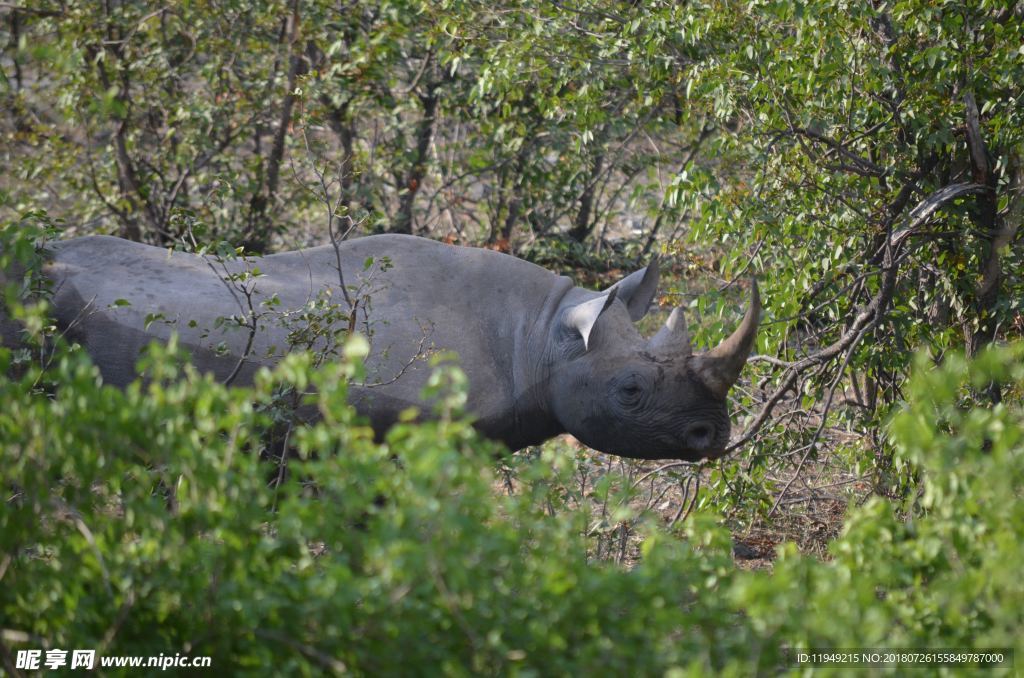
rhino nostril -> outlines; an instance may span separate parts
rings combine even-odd
[[[690,428],[687,432],[688,442],[695,447],[704,447],[711,444],[713,436],[713,432],[710,426],[702,424],[698,424]]]

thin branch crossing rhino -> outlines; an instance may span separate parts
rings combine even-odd
[[[413,236],[377,235],[311,249],[240,260],[225,260],[168,250],[107,236],[92,236],[52,243],[45,273],[53,281],[55,313],[59,328],[88,351],[106,382],[122,386],[134,379],[137,354],[153,339],[167,341],[175,331],[199,369],[236,384],[248,383],[261,365],[273,364],[296,345],[324,351],[331,333],[309,334],[310,309],[321,308],[320,323],[345,323],[369,335],[368,380],[376,384],[352,387],[352,402],[380,435],[410,406],[423,406],[420,395],[430,371],[423,355],[439,349],[456,352],[469,381],[468,407],[483,434],[518,449],[567,432],[595,449],[624,457],[690,459],[720,456],[727,445],[730,427],[725,400],[754,343],[760,307],[756,284],[752,289],[752,302],[737,330],[719,346],[695,355],[691,348],[681,308],[676,308],[658,334],[645,340],[633,326],[649,308],[659,279],[657,260],[600,293],[576,287],[570,280],[531,263],[493,251],[452,246]],[[343,294],[339,277],[339,262],[347,290]],[[316,304],[330,290],[330,303]]]

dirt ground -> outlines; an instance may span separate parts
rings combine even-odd
[[[681,528],[691,513],[702,508],[699,490],[709,484],[714,467],[693,464],[619,459],[587,449],[567,434],[558,442],[564,454],[577,454],[577,470],[572,487],[565,487],[566,504],[576,506],[581,500],[588,503],[593,517],[588,536],[591,541],[591,557],[597,560],[609,560],[629,567],[639,561],[641,537],[636,528],[643,517],[654,518],[670,529]],[[872,491],[870,480],[855,476],[827,460],[803,466],[796,478],[792,475],[770,479],[770,486],[777,489],[773,496],[778,498],[784,488],[788,487],[772,510],[754,510],[744,507],[724,513],[725,524],[733,535],[733,554],[737,566],[744,569],[771,569],[779,545],[792,541],[802,553],[828,560],[828,544],[840,534],[848,507],[862,502]],[[503,494],[521,492],[522,484],[513,471],[501,474],[494,491]],[[612,488],[607,498],[598,491],[606,477]],[[624,502],[630,510],[621,511]]]

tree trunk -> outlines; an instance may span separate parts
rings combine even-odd
[[[595,225],[591,220],[597,188],[598,180],[603,170],[604,155],[602,151],[595,157],[590,174],[587,178],[587,182],[580,197],[580,207],[576,216],[574,226],[569,232],[569,238],[576,242],[583,242],[591,233]]]
[[[297,49],[300,36],[299,0],[293,0],[286,33],[288,42],[289,66],[286,91],[277,128],[274,135],[267,163],[267,179],[264,188],[256,192],[250,200],[250,213],[243,244],[246,250],[262,253],[268,245],[273,229],[271,210],[276,205],[279,185],[280,170],[284,155],[287,136],[290,130],[296,98],[294,94],[298,77],[302,75],[304,62],[302,53]]]
[[[416,148],[412,164],[407,170],[400,186],[400,206],[391,230],[392,232],[408,234],[413,233],[413,211],[416,197],[426,174],[427,162],[434,131],[436,114],[439,98],[440,81],[429,84],[426,93],[419,97],[423,110],[423,114],[417,126],[416,135]]]

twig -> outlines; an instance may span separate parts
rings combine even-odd
[[[679,510],[670,523],[671,527],[681,520],[685,520],[690,514],[695,506],[698,498],[701,481],[701,476],[699,474],[687,477],[685,486],[683,489],[683,496],[681,505]],[[691,481],[695,482],[694,492],[687,505],[686,498],[689,493],[689,488]]]
[[[312,660],[324,668],[336,674],[347,673],[348,669],[345,663],[307,644],[298,641],[277,631],[261,629],[255,629],[254,634],[258,637],[283,644]]]
[[[794,384],[801,373],[808,368],[823,368],[826,363],[841,354],[862,337],[864,333],[880,324],[893,293],[900,263],[906,258],[896,255],[908,240],[941,206],[962,195],[988,189],[976,184],[954,184],[935,191],[913,208],[908,216],[909,222],[905,228],[888,235],[877,254],[882,260],[882,280],[878,291],[856,316],[842,336],[832,344],[802,359],[789,364],[778,387],[757,416],[741,437],[728,446],[727,452],[731,452],[750,441],[770,417],[773,409]],[[772,360],[759,358],[768,362]]]
[[[837,371],[834,379],[829,387],[825,403],[822,410],[820,422],[812,437],[811,441],[807,447],[807,451],[802,457],[793,475],[781,491],[768,513],[768,517],[772,516],[795,480],[799,477],[800,473],[809,457],[816,449],[816,445],[826,424],[836,388],[852,358],[854,352],[859,342],[874,325],[867,325],[854,339],[847,350],[843,363]]]

